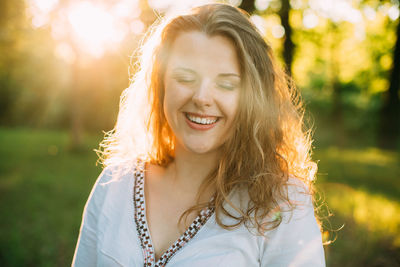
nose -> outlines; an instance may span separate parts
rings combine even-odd
[[[212,106],[211,105],[213,100],[212,91],[212,83],[211,81],[207,79],[203,79],[199,85],[196,88],[192,97],[192,100],[194,104],[198,107]]]

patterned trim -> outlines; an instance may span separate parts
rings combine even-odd
[[[174,242],[161,256],[157,262],[155,260],[154,248],[151,241],[150,234],[146,219],[146,209],[144,193],[144,164],[137,164],[141,166],[136,167],[135,175],[134,196],[133,196],[135,211],[135,221],[138,234],[141,243],[144,261],[144,267],[164,267],[174,255],[187,243],[194,237],[211,216],[214,212],[214,208],[207,208],[203,209],[193,222],[183,234],[183,235]]]

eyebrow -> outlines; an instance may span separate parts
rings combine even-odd
[[[176,68],[172,71],[176,72],[174,71],[182,71],[189,72],[195,74],[197,73],[194,71],[194,70],[186,68],[179,67],[177,68]]]
[[[193,74],[195,74],[197,73],[193,70],[188,68],[178,67],[173,70],[174,72],[177,71],[182,71],[189,72]],[[217,76],[224,77],[234,77],[241,78],[241,76],[235,73],[222,73]]]
[[[234,77],[241,78],[241,76],[237,74],[233,73],[221,73],[223,74],[219,74],[218,76],[225,77]]]

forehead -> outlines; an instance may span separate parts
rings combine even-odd
[[[204,33],[197,31],[190,32],[185,32],[178,35],[173,44],[170,53],[168,63],[168,67],[183,67],[192,68],[195,70],[212,71],[220,73],[231,73],[240,74],[239,64],[236,49],[232,41],[228,38],[221,35],[209,36]]]

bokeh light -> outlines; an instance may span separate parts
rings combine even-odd
[[[127,33],[126,29],[122,25],[118,25],[113,16],[107,11],[105,6],[95,5],[90,2],[79,2],[69,7],[67,12],[68,14],[68,21],[72,27],[74,40],[79,44],[79,48],[81,48],[87,52],[97,57],[101,56],[107,47],[111,47],[115,44],[121,42]]]
[[[36,28],[50,26],[52,37],[61,44],[56,46],[55,54],[64,59],[69,63],[74,62],[73,58],[78,58],[72,54],[83,53],[98,58],[102,56],[107,50],[118,50],[119,46],[130,32],[136,35],[140,34],[144,31],[145,25],[139,19],[141,12],[138,1],[131,1],[125,0],[116,2],[75,1],[63,2],[62,3],[57,0],[30,0],[28,10],[32,17],[32,25]]]
[[[315,12],[309,9],[308,9],[304,11],[303,16],[303,24],[306,29],[311,29],[317,26],[319,21],[318,17],[315,13]]]
[[[268,8],[272,0],[256,0],[255,3],[255,8],[260,11],[262,11]]]
[[[266,31],[266,24],[264,19],[260,16],[256,15],[252,15],[250,18],[250,19],[257,28],[262,35],[265,35]]]

